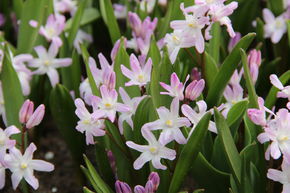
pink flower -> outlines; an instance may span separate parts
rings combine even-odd
[[[184,127],[184,126],[188,127],[191,125],[188,119],[184,117],[179,117],[179,102],[178,98],[174,98],[172,102],[170,107],[170,111],[165,107],[161,107],[157,109],[157,114],[158,112],[159,119],[153,122],[148,123],[143,126],[143,128],[147,128],[151,130],[162,130],[162,131],[159,138],[160,143],[164,145],[174,140],[178,143],[180,144],[184,144],[188,141],[186,139],[179,128]]]
[[[51,164],[45,161],[32,159],[33,158],[33,154],[36,149],[36,147],[32,142],[28,147],[23,156],[21,153],[17,148],[12,148],[10,151],[9,155],[5,156],[5,163],[9,169],[12,173],[11,179],[12,181],[13,188],[15,191],[17,187],[22,179],[23,177],[27,183],[33,187],[34,190],[38,189],[39,185],[38,179],[33,175],[34,170],[39,171],[50,172],[54,170],[54,166]]]
[[[184,86],[182,82],[181,83],[176,73],[175,72],[171,74],[171,78],[170,85],[168,85],[162,82],[160,82],[160,84],[164,89],[168,91],[169,92],[160,92],[160,94],[165,95],[167,95],[178,98],[180,101],[184,100],[184,96],[183,92],[184,90]],[[189,78],[188,76],[187,79]]]
[[[6,172],[5,171],[6,169],[2,163],[0,161],[0,190],[4,188],[5,184]]]
[[[287,27],[285,19],[283,14],[279,16],[276,18],[270,10],[265,8],[264,10],[263,8],[263,18],[265,21],[264,30],[265,32],[264,37],[267,38],[271,38],[272,43],[276,44],[277,43],[280,41],[284,33],[286,33],[287,29]]]
[[[241,37],[241,33],[239,32],[235,32],[236,35],[232,38],[231,37],[228,45],[228,51],[231,52],[232,50],[239,41],[240,41]]]
[[[283,160],[281,167],[282,167],[282,171],[274,169],[269,169],[267,175],[268,178],[274,181],[281,182],[279,183],[283,184],[283,188],[282,193],[289,193],[290,191],[290,181],[289,177],[290,173],[290,167],[289,162],[288,164],[286,160]]]
[[[5,19],[4,15],[0,13],[0,27],[5,23]]]
[[[75,0],[54,0],[54,9],[56,13],[65,13],[67,12],[71,14],[72,15],[74,15],[77,9],[77,1]]]
[[[52,42],[48,50],[48,51],[42,46],[38,46],[34,48],[39,58],[34,59],[30,61],[29,62],[29,66],[33,68],[37,68],[38,69],[31,74],[47,74],[53,87],[58,83],[59,83],[59,76],[57,71],[56,68],[65,67],[69,66],[72,62],[72,58],[68,58],[56,59],[59,49],[58,45],[56,43]]]
[[[29,129],[35,126],[39,125],[42,120],[44,116],[45,111],[45,107],[42,103],[33,113],[34,107],[34,103],[28,99],[23,103],[23,104],[19,112],[19,119],[20,123],[25,124],[26,124],[26,128]]]
[[[152,181],[153,187],[153,191],[157,191],[158,187],[160,183],[160,178],[157,172],[151,172],[148,178],[148,181]]]
[[[204,80],[202,79],[200,80],[195,80],[193,81],[186,87],[185,92],[185,98],[186,98],[192,101],[196,99],[196,98],[200,96],[204,88],[205,84]]]
[[[114,3],[116,4],[113,4],[114,12],[115,17],[118,19],[126,19],[127,15],[127,9],[126,5],[118,4]]]
[[[47,41],[53,41],[59,45],[57,46],[61,46],[62,45],[62,41],[60,37],[58,36],[63,32],[65,25],[65,17],[61,15],[57,15],[51,14],[48,18],[45,26],[41,26],[39,30],[39,33],[47,39]]]
[[[148,59],[145,65],[141,66],[140,62],[134,54],[131,54],[130,58],[130,62],[131,70],[130,70],[126,67],[123,65],[121,65],[121,69],[123,74],[128,78],[131,80],[124,85],[127,86],[137,85],[140,87],[145,86],[149,81],[150,83],[151,76],[152,62],[151,58]]]
[[[104,136],[105,134],[104,127],[105,129],[104,120],[101,120],[93,116],[93,112],[92,114],[90,113],[89,112],[85,106],[84,102],[80,99],[79,98],[75,100],[76,109],[75,114],[79,117],[80,121],[78,121],[78,123],[76,127],[77,130],[82,133],[85,133],[86,137],[86,141],[87,145],[92,144],[94,144],[94,136]]]
[[[264,143],[270,141],[271,141],[271,143],[268,147],[265,154],[265,158],[268,160],[270,159],[270,155],[275,159],[281,158],[280,157],[282,153],[286,159],[290,161],[290,148],[289,150],[290,144],[290,114],[287,109],[282,108],[278,111],[274,119],[273,119],[268,122],[266,127],[264,127],[264,132],[258,135],[258,139],[260,143]]]
[[[283,85],[275,74],[271,74],[273,75],[270,75],[270,80],[273,85],[280,90],[277,94],[277,97],[280,98],[287,98],[289,102],[287,104],[287,108],[290,104],[290,86],[288,86],[284,87]]]
[[[114,122],[117,110],[119,112],[126,112],[130,110],[126,105],[122,104],[117,102],[118,96],[118,94],[115,89],[110,90],[104,85],[103,84],[100,88],[100,90],[102,98],[96,96],[92,96],[92,104],[95,110],[94,109],[93,117],[96,118],[107,118],[112,122]]]
[[[4,158],[4,157],[6,154],[7,150],[12,148],[16,145],[16,141],[15,140],[11,140],[10,137],[12,135],[20,133],[20,130],[14,126],[9,126],[11,127],[8,127],[4,130],[3,131],[0,127],[0,162],[3,162]]]
[[[124,182],[120,182],[122,181],[117,180],[115,184],[115,187],[116,193],[132,193],[130,186],[126,183]]]
[[[148,144],[149,145],[139,145],[131,141],[127,141],[126,143],[129,147],[143,153],[135,160],[135,161],[133,165],[134,169],[138,170],[141,169],[146,162],[151,161],[154,168],[159,169],[165,170],[166,166],[162,165],[160,161],[162,158],[172,160],[174,160],[176,156],[176,152],[173,150],[166,147],[158,142],[152,132],[146,129],[142,129],[141,132],[142,132],[142,136],[147,140]]]
[[[180,6],[180,7],[185,17],[185,20],[179,20],[171,21],[170,26],[175,30],[181,30],[183,34],[187,37],[189,35],[190,35],[195,39],[191,40],[193,42],[188,42],[188,44],[193,44],[196,48],[199,53],[203,53],[204,51],[204,39],[202,34],[202,30],[205,26],[205,25],[209,23],[209,18],[204,14],[207,12],[208,8],[204,6],[193,6],[189,9],[184,8],[184,4],[182,2]],[[193,14],[189,14],[190,11]]]
[[[192,109],[189,105],[185,104],[182,105],[181,110],[184,115],[188,118],[193,125],[193,126],[189,134],[190,137],[192,133],[193,132],[196,126],[202,118],[208,111],[207,110],[207,103],[206,105],[205,101],[199,101],[195,104],[197,104],[197,108],[196,110]],[[212,132],[217,133],[217,129],[215,124],[212,120],[211,122],[210,120],[208,130]]]
[[[121,39],[118,39],[115,43],[111,51],[111,52],[110,56],[112,61],[115,61],[115,59],[120,48],[121,44]],[[127,46],[127,39],[125,38],[123,38],[124,46],[125,49]]]
[[[81,54],[81,51],[80,44],[83,44],[85,42],[90,43],[94,42],[93,41],[92,35],[91,35],[80,29],[79,29],[77,33],[73,44],[74,44],[74,46],[79,54]]]
[[[259,72],[259,68],[261,64],[261,51],[253,49],[254,50],[251,50],[248,56],[248,63],[250,71],[250,74],[252,78],[254,84],[256,83],[258,76]]]
[[[86,79],[81,82],[79,89],[81,98],[84,99],[85,103],[89,105],[91,105],[91,98],[93,94],[92,93],[91,87],[89,81],[87,77]]]
[[[132,117],[135,113],[139,104],[146,96],[130,98],[130,97],[126,91],[121,87],[119,89],[119,93],[124,104],[125,105],[128,107],[128,111],[124,112],[121,112],[121,115],[119,116],[118,123],[119,129],[121,134],[123,134],[123,122],[125,121],[129,124],[132,129],[134,128],[133,123]]]

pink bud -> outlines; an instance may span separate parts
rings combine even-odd
[[[259,70],[259,68],[261,64],[261,51],[259,51],[254,49],[252,50],[251,50],[248,56],[248,62],[250,70],[250,72],[252,79],[254,83],[257,81]]]
[[[154,186],[152,181],[150,180],[148,181],[147,182],[145,188],[146,193],[154,193]]]
[[[113,172],[116,173],[117,170],[116,165],[116,161],[112,151],[108,150],[110,151],[107,151],[107,154],[108,160]]]
[[[39,125],[42,120],[44,116],[45,111],[45,107],[42,103],[39,107],[38,105],[38,108],[37,108],[29,119],[26,125],[26,128],[30,129],[31,128],[35,126]]]
[[[148,182],[149,180],[152,181],[154,188],[153,188],[155,192],[157,190],[160,182],[160,178],[157,172],[151,172],[148,178]]]
[[[111,90],[115,88],[116,80],[116,76],[115,72],[110,69],[112,68],[107,68],[104,70],[103,77],[103,84],[106,85],[109,90]]]
[[[200,80],[201,78],[201,74],[196,67],[192,69],[191,74],[191,80]]]
[[[34,108],[34,104],[35,103],[31,102],[28,98],[23,104],[19,112],[19,119],[20,123],[24,124],[27,123],[33,112]]]
[[[136,187],[135,185],[134,192],[135,193],[147,193],[144,187],[143,186],[137,185]]]
[[[186,87],[185,92],[185,98],[189,99],[193,101],[194,100],[198,97],[199,97],[203,90],[205,85],[205,83],[203,79],[202,79],[198,81],[195,80],[193,81]]]
[[[121,43],[121,39],[120,39],[115,42],[117,43],[115,43],[110,55],[112,61],[114,61],[117,54],[120,48]],[[126,38],[122,38],[124,43],[124,47],[126,48],[127,44],[127,40]]]
[[[248,116],[252,122],[253,122],[257,125],[265,126],[266,125],[265,112],[261,110],[257,109],[248,109]]]
[[[115,184],[116,193],[130,193],[132,192],[130,186],[126,183],[122,182],[118,180],[117,180]]]
[[[237,32],[235,33],[236,35],[232,38],[230,40],[228,46],[228,51],[231,52],[234,47],[239,41],[241,38],[241,33]]]

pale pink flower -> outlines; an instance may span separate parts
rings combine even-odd
[[[125,105],[128,107],[128,111],[124,112],[121,112],[120,117],[119,115],[118,123],[119,129],[121,134],[123,134],[123,122],[125,121],[129,124],[132,129],[134,128],[132,117],[135,113],[139,104],[146,96],[130,98],[130,97],[126,91],[121,87],[119,89],[119,93],[124,104]]]
[[[281,154],[283,154],[285,159],[290,160],[290,114],[288,110],[283,108],[278,111],[274,119],[273,119],[268,122],[266,127],[264,127],[264,132],[258,135],[258,139],[260,143],[264,143],[270,141],[271,141],[271,143],[268,147],[265,154],[265,158],[268,160],[270,159],[270,155],[275,159],[276,159],[280,158]]]
[[[4,165],[0,162],[0,190],[4,188],[5,184],[6,172],[5,171],[6,169]]]
[[[77,9],[77,1],[75,0],[54,0],[54,9],[56,13],[67,13],[67,12],[71,14],[72,15],[74,15]]]
[[[116,193],[132,193],[130,186],[126,183],[124,182],[120,182],[122,181],[117,180],[115,184],[115,187]]]
[[[135,160],[135,161],[133,165],[134,169],[138,170],[141,169],[146,162],[151,161],[154,168],[159,169],[165,170],[167,167],[162,164],[160,162],[162,158],[171,160],[175,160],[176,154],[175,150],[170,149],[161,144],[159,141],[157,141],[155,137],[151,131],[146,129],[142,129],[141,132],[142,132],[142,136],[145,138],[148,143],[148,145],[139,145],[131,141],[127,141],[126,143],[129,147],[143,153]]]
[[[74,42],[74,44],[73,42],[75,48],[80,55],[81,53],[80,43],[81,44],[85,43],[83,42],[91,43],[93,42],[93,38],[91,34],[89,34],[84,31],[80,29],[77,32]]]
[[[62,15],[57,15],[51,14],[48,18],[45,26],[41,26],[39,30],[39,33],[46,38],[47,41],[53,41],[59,45],[57,46],[61,46],[62,45],[62,41],[60,37],[58,36],[63,32],[65,25],[65,17]]]
[[[92,96],[92,104],[95,110],[94,109],[93,117],[98,118],[107,118],[112,122],[114,122],[117,110],[119,112],[126,112],[130,110],[126,105],[122,104],[117,102],[118,96],[118,94],[115,89],[110,90],[104,85],[103,84],[100,88],[100,90],[102,98],[101,98],[97,96]]]
[[[259,68],[261,64],[261,51],[253,49],[254,50],[251,50],[248,56],[248,62],[250,73],[252,79],[254,84],[256,83],[258,76],[259,72]]]
[[[190,34],[193,38],[190,43],[194,45],[199,53],[203,53],[204,51],[204,38],[202,34],[202,29],[206,26],[204,25],[209,24],[209,17],[205,16],[206,11],[207,12],[208,8],[205,6],[192,6],[190,10],[185,9],[183,3],[181,3],[180,7],[185,17],[185,20],[177,20],[171,21],[170,26],[175,30],[181,30],[186,36]],[[188,13],[191,12],[191,14]]]
[[[121,45],[121,39],[118,39],[115,43],[111,51],[110,56],[112,61],[114,62],[116,57]],[[128,47],[127,46],[127,39],[123,37],[124,48]]]
[[[290,0],[283,0],[283,3],[284,9],[289,9],[290,7]]]
[[[167,95],[178,98],[180,101],[184,100],[184,93],[183,95],[184,88],[184,84],[181,82],[180,81],[176,73],[175,72],[171,74],[170,85],[168,85],[162,82],[160,82],[160,84],[164,89],[168,91],[169,92],[160,92],[160,94],[165,95]],[[187,76],[187,80],[186,81],[188,80],[189,76]]]
[[[181,30],[174,30],[173,33],[167,34],[166,35],[164,39],[164,43],[165,43],[168,49],[169,55],[170,60],[172,64],[175,62],[180,49],[183,48],[189,48],[195,45],[194,43],[195,41],[193,36],[191,35],[193,34],[185,33]]]
[[[151,76],[152,62],[151,58],[148,59],[145,65],[140,65],[143,63],[141,62],[140,62],[134,54],[131,54],[130,59],[130,64],[131,70],[130,70],[126,67],[123,65],[121,65],[121,69],[123,74],[128,78],[131,80],[124,85],[127,86],[137,85],[140,87],[145,86],[149,81],[150,83]]]
[[[286,33],[287,29],[286,21],[283,14],[275,18],[275,17],[271,11],[269,9],[265,8],[264,10],[263,8],[263,18],[265,22],[264,29],[265,32],[264,37],[267,38],[271,38],[272,43],[276,44],[277,43],[280,41],[284,33]]]
[[[178,143],[181,144],[185,144],[187,141],[180,129],[180,128],[185,126],[188,127],[191,125],[188,119],[184,117],[179,117],[179,102],[178,98],[174,98],[171,104],[170,109],[170,110],[165,107],[161,107],[157,109],[157,111],[159,118],[158,120],[146,124],[142,127],[152,130],[162,130],[162,131],[159,138],[160,143],[165,145],[166,144],[174,140]]]
[[[185,92],[185,98],[186,98],[192,101],[199,97],[201,94],[205,86],[205,81],[202,79],[198,80],[199,81],[195,80],[193,81],[186,87]]]
[[[228,51],[231,52],[237,43],[240,41],[241,37],[241,33],[239,32],[235,32],[236,35],[232,38],[231,37],[228,45]]]
[[[127,9],[126,5],[125,5],[114,3],[113,6],[114,10],[114,14],[117,19],[126,19],[127,15]]]
[[[140,0],[140,9],[145,12],[150,13],[152,12],[155,6],[156,0]]]
[[[104,124],[104,120],[97,119],[99,118],[94,116],[93,117],[93,113],[90,113],[85,106],[84,102],[80,99],[79,98],[75,100],[76,109],[75,113],[78,117],[80,119],[77,124],[76,128],[79,132],[84,133],[85,133],[86,137],[86,143],[87,145],[92,144],[94,144],[94,136],[104,136],[105,134],[105,129],[104,131],[105,126]]]
[[[20,133],[20,130],[14,126],[9,126],[11,127],[8,127],[4,130],[0,128],[0,162],[3,162],[4,157],[6,154],[7,150],[13,148],[16,144],[16,140],[14,140],[10,139],[11,135],[17,134]]]
[[[45,113],[45,106],[42,104],[37,107],[35,111],[34,110],[34,103],[28,99],[23,103],[23,104],[19,112],[19,121],[23,124],[25,124],[27,129],[29,129],[39,125],[43,118]]]
[[[191,135],[194,130],[196,126],[202,118],[209,110],[207,110],[207,103],[206,105],[205,101],[199,101],[195,104],[197,104],[197,108],[196,109],[192,109],[189,105],[185,104],[182,105],[181,110],[184,115],[188,118],[193,125],[193,126],[189,134],[190,137]],[[208,130],[212,132],[217,133],[217,129],[215,124],[212,120],[211,122],[210,120]]]
[[[275,74],[271,74],[273,75],[270,75],[270,80],[273,85],[280,90],[277,94],[277,97],[280,98],[287,98],[289,102],[287,104],[287,108],[290,104],[290,86],[286,86],[285,88],[279,79]]]
[[[86,104],[91,105],[91,98],[93,94],[92,91],[89,81],[89,79],[87,78],[83,80],[80,85],[79,90],[81,98],[85,101]]]
[[[70,66],[72,62],[72,58],[67,58],[57,59],[56,57],[58,53],[59,49],[58,45],[55,43],[53,41],[48,50],[48,51],[42,46],[38,46],[34,48],[36,53],[39,57],[30,61],[29,62],[29,66],[33,68],[37,68],[37,70],[33,71],[32,74],[47,74],[51,83],[53,87],[58,83],[59,83],[59,75],[56,69],[57,68]]]
[[[12,173],[11,177],[13,188],[15,191],[19,184],[22,179],[24,178],[27,183],[32,186],[34,190],[38,189],[39,185],[38,179],[34,176],[34,170],[39,171],[50,172],[54,170],[54,166],[52,164],[42,160],[33,159],[33,154],[36,150],[36,146],[32,143],[31,143],[26,150],[23,156],[20,151],[16,148],[15,147],[11,149],[9,155],[5,155],[5,163],[9,169]]]
[[[282,170],[282,171],[274,169],[269,169],[267,175],[268,178],[274,181],[279,182],[282,184],[283,184],[283,188],[282,193],[289,193],[290,191],[290,164],[285,160],[284,159],[281,166]]]

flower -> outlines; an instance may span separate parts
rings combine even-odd
[[[0,27],[5,23],[5,19],[4,15],[0,13]]]
[[[193,46],[194,46],[194,41],[195,41],[192,35],[188,33],[188,34],[183,33],[183,31],[181,30],[174,30],[173,33],[167,34],[165,36],[164,41],[168,49],[169,55],[170,60],[172,64],[174,64],[180,49],[183,48],[189,48]]]
[[[146,96],[130,98],[126,91],[121,87],[119,89],[119,93],[124,104],[125,105],[128,107],[128,111],[124,112],[123,111],[119,117],[118,121],[118,125],[120,130],[120,133],[123,134],[123,122],[125,121],[129,124],[132,129],[134,128],[133,123],[132,117],[135,113],[139,104]]]
[[[32,186],[35,190],[38,189],[39,185],[38,179],[33,175],[34,170],[39,171],[50,172],[54,170],[54,166],[50,163],[46,162],[47,161],[33,159],[33,154],[36,149],[36,146],[32,143],[31,143],[26,150],[23,156],[20,151],[16,148],[15,147],[11,149],[9,155],[5,155],[5,163],[9,169],[12,173],[11,179],[12,181],[13,189],[15,190],[19,184],[22,179],[23,177],[27,183]]]
[[[272,43],[276,44],[277,43],[280,41],[284,33],[286,33],[287,29],[287,27],[285,19],[283,14],[275,18],[275,17],[271,11],[269,9],[265,8],[264,10],[263,8],[263,18],[265,21],[264,30],[265,32],[264,37],[267,38],[271,38]]]
[[[81,98],[84,99],[85,103],[89,105],[91,105],[91,98],[93,94],[92,91],[89,81],[89,79],[87,78],[83,80],[80,85],[79,89]]]
[[[185,104],[182,105],[181,110],[184,115],[188,118],[193,125],[193,126],[189,134],[190,137],[195,128],[198,123],[202,118],[208,111],[207,110],[207,103],[206,105],[205,101],[199,101],[195,104],[197,104],[197,108],[196,110],[192,109],[189,105]],[[212,120],[211,122],[210,120],[208,130],[212,132],[217,133],[217,129],[215,124]]]
[[[148,130],[143,128],[142,130],[141,128],[142,136],[145,138],[148,143],[148,145],[139,145],[131,141],[126,142],[127,146],[140,152],[142,152],[140,156],[137,158],[133,164],[134,169],[138,170],[141,169],[146,162],[151,161],[154,168],[159,169],[165,170],[166,166],[162,165],[160,161],[162,158],[172,160],[174,160],[176,156],[176,152],[173,150],[166,147],[158,142],[152,132]]]
[[[290,177],[289,179],[290,171],[290,167],[289,162],[288,164],[286,160],[283,160],[281,167],[282,167],[282,171],[274,169],[269,169],[267,175],[268,178],[274,181],[281,182],[279,183],[283,184],[283,188],[282,193],[286,193],[290,192]]]
[[[259,72],[259,68],[261,64],[261,51],[253,49],[254,50],[251,50],[248,56],[248,62],[250,73],[252,79],[254,84],[256,83],[258,76]]]
[[[48,51],[42,46],[38,46],[34,48],[39,58],[34,59],[30,61],[29,62],[29,66],[33,68],[37,68],[37,70],[32,72],[32,74],[47,74],[51,83],[53,87],[59,82],[59,76],[57,71],[56,68],[65,67],[69,66],[72,62],[72,58],[68,58],[56,59],[57,54],[59,50],[59,47],[53,41],[48,50]]]
[[[192,101],[196,99],[196,98],[200,96],[203,90],[205,85],[205,81],[202,79],[200,80],[195,80],[193,81],[186,87],[185,92],[185,98],[186,98]]]
[[[26,128],[29,129],[39,125],[42,120],[44,116],[45,111],[45,107],[43,104],[39,105],[37,109],[33,112],[34,108],[34,103],[28,99],[23,103],[23,104],[19,112],[19,120],[22,124],[26,124]]]
[[[107,118],[112,122],[114,122],[117,110],[119,112],[126,112],[130,110],[126,105],[122,104],[117,102],[118,96],[118,94],[115,89],[110,90],[104,85],[103,84],[100,88],[100,90],[102,98],[101,98],[97,96],[92,96],[92,99],[91,99],[93,107],[95,108],[93,115],[94,118]]]
[[[157,172],[151,172],[148,178],[148,181],[152,181],[153,187],[153,191],[156,191],[157,190],[160,183],[160,178]]]
[[[170,111],[165,107],[161,107],[157,109],[157,114],[158,112],[159,119],[153,122],[145,124],[142,128],[147,128],[151,130],[162,130],[162,131],[159,138],[160,143],[164,145],[174,140],[178,143],[180,144],[184,144],[188,141],[186,139],[179,128],[185,126],[189,127],[191,125],[188,119],[184,117],[179,117],[179,102],[178,98],[174,98],[172,102],[170,107]]]
[[[114,3],[113,6],[114,10],[114,14],[117,19],[126,19],[127,15],[127,7],[125,5]]]
[[[10,137],[12,135],[20,133],[20,130],[14,126],[9,126],[11,127],[8,127],[4,130],[0,128],[0,162],[3,162],[4,158],[4,157],[6,154],[7,150],[13,148],[15,146],[16,142],[15,140],[11,140]]]
[[[77,9],[77,1],[75,0],[54,0],[54,9],[56,13],[64,13],[69,12],[73,16]]]
[[[115,187],[116,193],[132,193],[130,186],[126,183],[124,182],[120,182],[122,181],[117,180],[115,184]]]
[[[185,9],[183,3],[181,3],[180,7],[185,17],[185,20],[177,20],[171,21],[170,26],[175,30],[181,30],[184,35],[190,35],[194,38],[191,43],[194,45],[199,53],[203,53],[204,51],[204,38],[202,34],[202,30],[205,26],[205,25],[209,23],[209,18],[206,16],[204,16],[207,11],[208,8],[204,6],[192,6],[190,10]],[[189,14],[190,11],[193,14]]]
[[[274,159],[278,159],[281,155],[281,152],[287,160],[290,160],[290,152],[289,148],[290,144],[290,114],[287,109],[283,108],[276,113],[276,114],[275,118],[271,120],[266,124],[268,125],[264,127],[264,132],[258,135],[258,141],[262,144],[266,142],[271,141],[271,143],[266,151],[265,156],[266,159],[269,160],[271,155]]]
[[[280,90],[277,94],[277,97],[280,98],[288,98],[289,103],[288,101],[287,107],[289,107],[290,105],[290,86],[288,86],[284,87],[280,80],[278,78],[275,74],[271,74],[273,75],[270,75],[270,80],[273,85]]]
[[[231,52],[237,43],[240,41],[241,37],[241,33],[239,32],[235,32],[236,35],[232,38],[231,37],[228,45],[228,51]]]
[[[74,46],[79,54],[81,54],[81,51],[80,44],[83,44],[85,41],[89,43],[92,43],[93,41],[92,35],[89,34],[84,31],[79,29],[77,32],[76,36],[74,40]]]
[[[160,92],[160,94],[165,95],[167,95],[178,98],[181,102],[184,98],[183,92],[184,90],[184,86],[182,82],[181,83],[176,73],[175,72],[171,74],[170,86],[162,82],[160,82],[160,84],[164,89],[168,91],[169,92]],[[187,80],[189,77],[188,75]]]
[[[153,11],[156,1],[157,0],[141,0],[140,5],[140,9],[145,12],[150,13]]]
[[[57,15],[51,14],[48,18],[45,26],[41,26],[39,30],[39,33],[46,38],[47,41],[53,41],[59,46],[63,45],[62,44],[62,41],[60,37],[58,36],[63,32],[65,25],[65,17],[61,15]]]
[[[128,78],[131,80],[124,85],[127,86],[137,85],[140,87],[145,86],[149,81],[150,83],[151,76],[152,62],[151,58],[148,59],[145,65],[141,65],[139,61],[135,55],[131,53],[130,58],[130,62],[131,70],[130,70],[126,67],[123,65],[121,65],[121,69],[123,74]]]
[[[76,109],[75,114],[79,117],[80,121],[78,121],[76,128],[79,132],[84,133],[85,133],[86,137],[86,141],[87,145],[92,144],[94,144],[94,140],[93,137],[96,136],[104,136],[105,134],[104,127],[104,120],[101,120],[93,116],[93,112],[92,114],[90,113],[89,112],[85,106],[84,102],[80,99],[79,98],[75,100]]]
[[[6,172],[5,171],[6,169],[2,163],[0,161],[0,190],[4,188],[5,184]]]

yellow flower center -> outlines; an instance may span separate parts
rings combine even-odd
[[[172,36],[174,43],[179,44],[180,40],[180,38],[178,36],[174,35]]]
[[[284,142],[290,139],[289,138],[288,136],[281,136],[283,137],[279,137],[279,141],[282,142]]]
[[[140,82],[144,82],[144,77],[141,73],[139,76],[138,74],[138,81]]]
[[[283,27],[283,23],[279,20],[277,20],[275,24],[277,28],[279,28]]]
[[[90,124],[90,121],[88,120],[84,120],[82,121],[84,125],[85,123],[86,125]]]
[[[105,107],[107,108],[111,108],[112,106],[113,105],[109,103],[105,103]]]
[[[151,147],[150,146],[149,151],[154,154],[155,153],[157,152],[157,148],[155,147]]]
[[[26,169],[27,168],[27,164],[26,163],[22,163],[21,165],[21,169]]]
[[[46,31],[48,31],[49,36],[53,36],[55,34],[55,30],[52,28],[50,28]]]
[[[50,65],[50,61],[49,60],[45,60],[44,63],[45,66],[49,66]]]
[[[172,127],[173,125],[173,124],[172,120],[168,120],[164,123],[169,127]]]
[[[214,0],[206,0],[206,4],[207,2],[209,4],[214,2]]]
[[[188,25],[189,27],[194,28],[196,27],[196,24],[192,22],[191,21]]]

